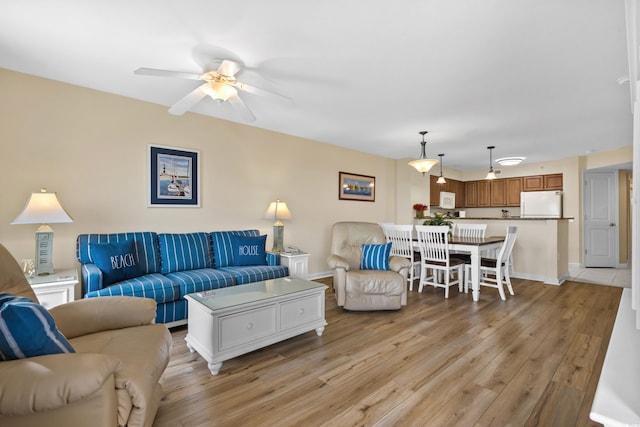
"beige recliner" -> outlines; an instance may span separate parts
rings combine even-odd
[[[57,329],[66,337],[76,353],[46,355],[0,362],[0,426],[7,426],[121,426],[151,426],[163,394],[160,378],[168,363],[172,337],[164,324],[154,324],[156,303],[152,299],[133,297],[102,297],[76,301],[51,308],[50,313],[55,321]],[[38,301],[16,261],[4,246],[0,245],[0,292],[26,297]]]
[[[366,244],[386,244],[386,238],[382,228],[377,223],[359,222],[339,222],[334,224],[332,230],[331,253],[327,260],[330,267],[333,271],[333,285],[338,305],[350,310],[358,311],[373,310],[395,310],[406,304],[407,296],[407,276],[412,263],[408,259],[395,256],[389,257],[389,264],[390,270],[361,270],[362,246]]]

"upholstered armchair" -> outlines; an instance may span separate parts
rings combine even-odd
[[[384,249],[390,249],[381,226],[375,223],[361,222],[339,222],[334,224],[332,229],[331,252],[327,260],[330,267],[333,271],[333,283],[337,304],[348,310],[360,311],[369,310],[395,310],[406,304],[407,294],[407,276],[412,262],[405,258],[394,256],[388,256]],[[388,264],[384,263],[385,257]]]
[[[151,426],[163,394],[160,378],[168,363],[172,337],[165,325],[154,323],[156,303],[152,299],[133,297],[108,297],[80,300],[54,307],[49,312],[41,306],[16,261],[4,246],[0,245],[0,323],[3,329],[0,333],[0,426],[9,426]],[[70,344],[70,348],[42,351],[35,345],[41,336],[55,336],[52,342]],[[24,333],[26,319],[45,319],[45,321],[28,323],[29,333]]]

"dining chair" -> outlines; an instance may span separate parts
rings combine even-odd
[[[514,295],[510,277],[510,266],[509,262],[516,239],[517,235],[517,226],[508,226],[505,240],[500,249],[496,258],[488,258],[482,257],[480,260],[480,286],[486,286],[498,289],[501,299],[506,300],[503,283],[506,283],[510,295]],[[471,265],[465,265],[465,292],[468,292],[471,273]]]
[[[455,231],[454,230],[455,235],[461,237],[480,238],[484,238],[487,228],[487,224],[456,224]]]
[[[415,277],[415,270],[420,267],[420,253],[413,248],[413,239],[412,235],[414,226],[412,224],[408,225],[385,224],[383,227],[387,242],[392,242],[391,251],[391,255],[393,255],[409,259],[412,263],[408,276],[409,290],[412,291]]]
[[[453,235],[458,237],[471,238],[484,238],[486,233],[487,224],[455,224]],[[463,260],[465,264],[471,264],[470,254],[466,253],[456,252],[452,252],[452,257]]]
[[[462,278],[464,262],[450,257],[448,242],[448,234],[451,229],[447,226],[425,226],[415,225],[421,257],[421,271],[418,292],[422,292],[423,287],[426,285],[445,288],[445,298],[449,297],[449,287],[457,284],[460,292],[462,289],[463,282]],[[452,281],[451,272],[457,273],[456,279]],[[430,276],[427,274],[430,269],[434,273]]]

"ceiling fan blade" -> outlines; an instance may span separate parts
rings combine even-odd
[[[218,68],[217,72],[225,76],[233,76],[241,70],[242,64],[237,62],[225,59]]]
[[[254,115],[240,97],[236,94],[228,98],[228,101],[237,109],[244,121],[249,122],[255,121],[256,119]]]
[[[200,74],[184,72],[167,70],[156,69],[148,68],[139,68],[134,71],[134,74],[139,75],[145,75],[163,77],[179,78],[184,79],[198,80],[202,80],[202,79]]]
[[[283,95],[253,86],[245,83],[239,82],[233,83],[228,83],[239,90],[257,95],[264,96],[275,97],[279,99],[283,99],[291,102],[291,98]]]
[[[201,85],[190,93],[180,100],[169,109],[169,113],[175,115],[182,115],[206,96],[206,94],[202,88],[206,85]]]

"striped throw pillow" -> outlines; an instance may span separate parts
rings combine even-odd
[[[161,273],[166,274],[174,272],[193,270],[212,267],[211,244],[208,234],[203,232],[197,232],[184,234],[164,233],[158,235],[161,259]]]
[[[54,321],[46,308],[28,298],[20,297],[0,292],[0,359],[6,361],[50,354],[69,353],[75,353],[74,349],[63,335],[57,329]]]
[[[360,269],[363,270],[389,270],[389,259],[391,248],[391,242],[384,244],[371,244],[362,246],[362,255]]]

